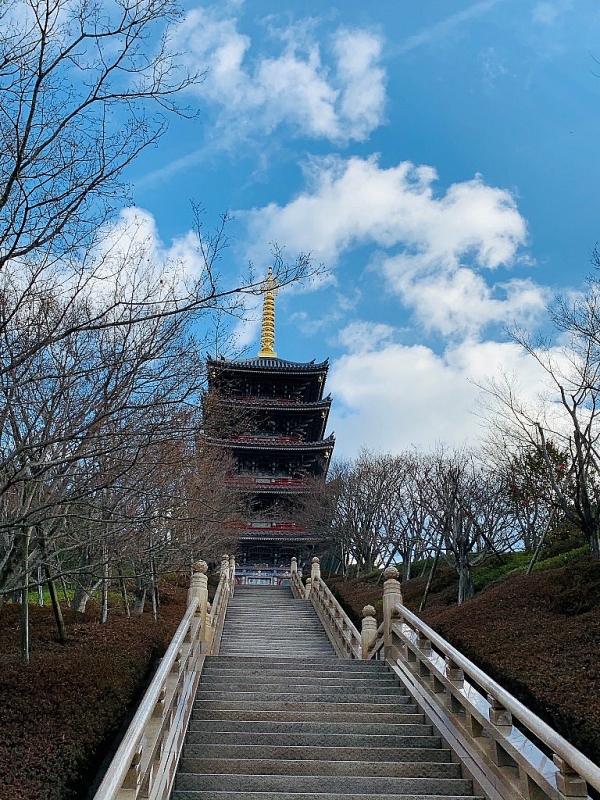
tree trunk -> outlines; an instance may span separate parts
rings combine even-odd
[[[134,595],[134,611],[137,613],[143,613],[145,604],[146,594],[147,589],[145,583],[141,577],[138,577],[136,581],[136,589]]]
[[[440,537],[436,550],[434,559],[423,596],[419,608],[419,614],[424,609],[427,601],[431,586],[434,575],[437,567],[442,546],[442,537]]]
[[[62,612],[59,601],[55,583],[48,566],[46,566],[45,569],[51,602],[56,624],[60,644],[66,644],[67,636],[66,629]]]
[[[598,526],[598,522],[595,522],[592,529],[589,533],[588,539],[590,548],[591,555],[595,558],[600,558],[600,538]]]
[[[123,604],[127,620],[131,618],[131,614],[127,591],[126,583],[123,574],[121,567],[119,565],[118,572],[119,582]]]
[[[102,625],[107,622],[108,614],[108,601],[109,579],[110,575],[107,549],[105,540],[103,550],[104,563],[103,568],[102,591],[101,616],[100,621]]]
[[[31,528],[27,528],[24,538],[23,557],[23,588],[21,592],[21,658],[23,663],[27,665],[30,663],[30,641],[29,618],[29,565],[28,561],[30,537],[31,537]]]
[[[461,558],[457,563],[457,570],[459,577],[458,600],[458,604],[460,604],[466,600],[470,599],[475,595],[470,562],[469,564],[468,558],[463,559]]]
[[[42,576],[42,567],[38,567],[37,583],[38,595],[38,605],[43,608],[44,605],[43,585]]]

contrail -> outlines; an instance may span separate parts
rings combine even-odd
[[[503,1],[501,0],[482,0],[467,8],[462,10],[408,38],[396,47],[392,47],[393,52],[400,55],[404,54],[436,39],[444,36],[451,30],[461,23],[484,14]]]

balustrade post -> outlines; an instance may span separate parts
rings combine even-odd
[[[383,590],[384,639],[385,657],[392,657],[391,649],[392,645],[392,625],[395,606],[403,602],[400,582],[398,581],[399,571],[394,567],[388,567],[384,572],[385,579]]]
[[[563,759],[559,756],[553,753],[553,761],[558,770],[556,774],[556,783],[558,791],[568,797],[581,797],[583,798],[588,796],[588,789],[586,781]]]
[[[141,774],[141,763],[143,751],[143,742],[139,742],[137,746],[136,750],[133,756],[127,773],[122,784],[122,789],[131,791],[135,794],[132,796],[137,796],[137,791],[140,784]]]
[[[225,578],[228,576],[229,568],[229,554],[223,554],[221,558],[221,563],[220,574],[221,578]]]
[[[464,682],[464,671],[449,656],[445,656],[445,677],[451,682],[460,685]]]
[[[508,727],[512,726],[512,714],[494,697],[490,694],[487,694],[487,699],[490,704],[489,713],[490,722],[496,726],[501,727]]]
[[[205,634],[207,613],[208,597],[208,581],[207,576],[208,566],[205,561],[199,561],[194,563],[193,568],[193,572],[188,593],[188,606],[196,597],[198,601],[197,613],[200,617],[200,640],[205,642]]]
[[[312,587],[312,579],[309,577],[306,582],[305,589],[305,600],[309,600],[310,598]]]
[[[315,557],[312,559],[311,572],[311,580],[314,585],[315,579],[321,579],[320,566],[320,562],[319,558]]]
[[[290,570],[291,575],[296,574],[297,574],[298,570],[297,563],[297,558],[292,556]]]
[[[377,638],[377,623],[375,617],[375,608],[371,605],[366,605],[362,610],[361,645],[361,651],[362,659],[368,659],[369,652],[375,643]]]
[[[236,563],[235,556],[231,555],[229,559],[229,593],[230,597],[233,597],[235,588],[235,577]]]
[[[211,649],[212,644],[213,634],[212,621],[210,615],[212,606],[208,601],[206,604],[206,613],[205,622],[203,630],[203,640],[205,643],[205,652],[209,654]]]

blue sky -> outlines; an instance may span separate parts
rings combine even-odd
[[[458,443],[477,437],[477,383],[501,370],[518,373],[525,391],[535,392],[537,375],[504,331],[513,322],[537,331],[546,327],[546,307],[555,294],[581,291],[600,227],[600,5],[590,0],[429,0],[420,4],[387,0],[374,4],[346,0],[336,6],[308,0],[283,4],[264,0],[189,4],[174,43],[191,67],[207,71],[205,80],[185,98],[199,113],[199,121],[175,120],[158,147],[145,153],[128,172],[134,204],[165,251],[189,258],[194,246],[190,200],[205,206],[207,226],[227,208],[233,215],[232,244],[223,257],[223,270],[235,275],[249,260],[265,272],[273,239],[293,258],[298,251],[308,251],[329,270],[327,278],[285,291],[278,296],[276,348],[280,357],[298,361],[331,358],[329,387],[335,399],[330,428],[336,431],[338,455],[353,455],[361,446],[398,451],[411,445],[429,447],[439,441]],[[258,351],[257,324],[248,323],[237,331],[239,343]]]

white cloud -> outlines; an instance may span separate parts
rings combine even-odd
[[[199,97],[219,108],[220,117],[219,134],[234,138],[256,130],[269,133],[286,123],[298,134],[343,143],[353,140],[364,140],[382,122],[385,102],[385,73],[380,65],[382,38],[367,30],[340,28],[333,34],[330,55],[308,33],[310,26],[299,24],[278,32],[280,50],[275,56],[255,51],[251,37],[239,32],[237,18],[213,7],[191,9],[180,27],[176,46],[183,52],[190,68],[207,72],[204,82],[195,88]]]
[[[346,160],[336,157],[313,159],[305,172],[310,187],[282,208],[274,203],[245,215],[253,238],[258,241],[273,239],[284,241],[290,249],[309,250],[328,264],[335,264],[343,250],[366,243],[388,248],[400,245],[424,263],[457,266],[461,256],[472,254],[479,265],[492,268],[512,261],[526,234],[526,226],[509,191],[487,186],[480,177],[450,186],[445,195],[438,197],[433,193],[437,174],[433,168],[404,162],[389,168],[380,168],[376,155],[366,159],[355,157]]]
[[[439,355],[424,345],[405,346],[388,341],[376,345],[368,337],[361,339],[350,333],[351,351],[333,362],[328,379],[328,387],[335,399],[330,420],[330,428],[336,431],[336,457],[354,456],[362,445],[386,452],[399,452],[412,446],[428,448],[439,442],[450,444],[476,443],[482,432],[480,418],[474,413],[481,395],[477,384],[501,372],[520,375],[524,397],[534,400],[545,384],[543,373],[516,344],[467,340]]]
[[[427,330],[437,331],[446,336],[467,336],[474,335],[488,324],[510,325],[517,320],[523,325],[530,327],[544,315],[551,296],[550,290],[527,279],[515,279],[489,286],[483,277],[471,269],[460,267],[454,270],[440,271],[422,277],[412,264],[405,268],[406,260],[401,258],[387,260],[383,265],[382,269],[407,306],[413,308],[418,319]]]
[[[572,10],[572,4],[571,0],[555,0],[551,2],[547,0],[543,0],[535,5],[532,11],[532,17],[533,21],[544,26],[552,26],[556,24],[561,16]]]
[[[200,254],[198,237],[192,230],[167,245],[160,238],[155,219],[151,213],[138,207],[129,207],[122,210],[117,218],[100,232],[97,246],[89,263],[86,281],[86,293],[102,302],[111,297],[132,298],[141,301],[151,298],[152,302],[172,301],[174,297],[186,297],[187,287],[199,279],[204,269],[204,263]]]
[[[380,167],[376,156],[367,159],[330,157],[311,160],[306,173],[308,188],[284,206],[274,204],[236,216],[245,218],[253,242],[280,241],[292,251],[308,251],[331,268],[345,252],[363,245],[378,246],[377,268],[386,279],[387,287],[403,301],[429,329],[448,335],[471,335],[488,324],[508,323],[516,318],[528,324],[544,311],[548,298],[547,291],[530,280],[514,279],[489,286],[480,273],[515,264],[526,238],[526,225],[510,192],[486,184],[480,176],[450,186],[444,194],[433,191],[437,175],[433,168],[405,162],[388,168]],[[263,257],[258,251],[252,254],[259,263]]]

